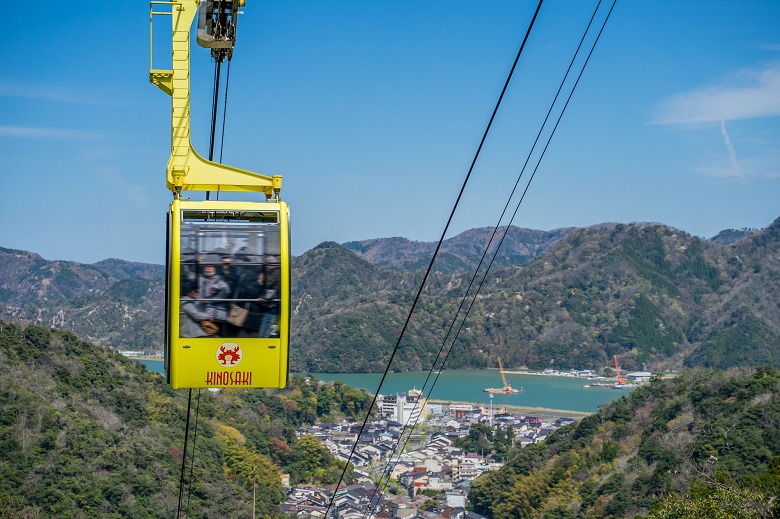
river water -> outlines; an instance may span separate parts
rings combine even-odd
[[[506,373],[507,381],[514,389],[524,388],[525,392],[517,394],[493,394],[493,406],[504,405],[578,411],[583,412],[595,412],[600,405],[624,395],[625,391],[598,387],[582,388],[590,382],[585,380],[566,377],[562,377]],[[427,372],[415,372],[389,373],[379,393],[386,394],[404,393],[412,388],[423,389],[424,394],[436,400],[490,404],[490,393],[483,392],[485,388],[499,388],[503,386],[500,374],[497,370],[444,370],[436,381],[435,372],[426,384]],[[337,380],[353,387],[364,388],[373,393],[377,392],[382,374],[312,374],[323,381]]]
[[[582,388],[590,382],[586,380],[566,377],[506,373],[507,381],[514,389],[524,388],[524,393],[507,395],[493,394],[493,406],[505,405],[585,412],[595,412],[600,405],[625,395],[627,391],[598,387]],[[389,373],[379,392],[383,394],[400,394],[412,389],[423,389],[425,395],[435,400],[489,404],[491,394],[484,392],[484,388],[500,388],[503,384],[498,370],[444,370],[436,380],[434,375],[426,382],[427,372]],[[339,381],[356,388],[363,388],[372,393],[377,393],[382,374],[356,374],[352,373],[336,374],[313,373],[315,377],[326,382]],[[162,373],[164,364],[160,361],[139,360],[152,371]]]

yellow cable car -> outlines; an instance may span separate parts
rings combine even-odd
[[[235,18],[242,3],[238,0],[221,0],[209,2],[195,0],[151,1],[150,8],[150,35],[153,15],[170,16],[172,20],[172,70],[160,70],[152,68],[150,55],[150,81],[172,97],[172,145],[166,183],[174,197],[169,209],[167,231],[165,368],[168,381],[173,388],[284,388],[289,374],[290,263],[288,206],[280,200],[281,176],[266,176],[206,160],[195,152],[190,141],[190,30],[196,14],[200,11],[198,41],[230,57],[235,37]],[[181,195],[188,191],[259,193],[265,201],[191,200]],[[221,34],[212,34],[213,27],[224,26],[226,21],[232,26]],[[204,17],[219,20],[214,25]],[[155,11],[161,5],[170,10]]]
[[[172,387],[285,387],[287,380],[289,329],[289,283],[288,208],[283,202],[174,201],[169,215],[166,372]]]

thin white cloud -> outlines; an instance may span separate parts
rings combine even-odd
[[[6,97],[75,104],[102,106],[107,106],[115,104],[104,98],[83,93],[83,89],[60,85],[37,86],[26,84],[17,84],[5,82],[0,82],[0,97]]]
[[[731,165],[736,176],[740,178],[744,176],[740,167],[737,157],[736,151],[734,146],[732,143],[726,127],[725,121],[721,119],[720,123],[721,133],[724,139],[724,143],[728,152]]]
[[[149,200],[148,192],[146,186],[129,182],[127,178],[132,178],[126,171],[122,171],[115,167],[97,167],[93,173],[96,181],[105,186],[108,192],[121,193],[123,198],[130,201],[137,206],[146,206]]]
[[[695,172],[700,175],[721,182],[740,182],[745,185],[758,181],[772,181],[780,178],[780,169],[775,165],[766,165],[761,169],[762,164],[757,164],[755,168],[745,167],[745,169],[756,172],[747,173],[737,172],[730,166],[725,166],[723,162],[713,161],[705,165],[701,165],[694,168]]]
[[[72,140],[90,140],[98,138],[97,133],[83,131],[63,129],[34,127],[4,126],[0,126],[0,137],[39,139]]]
[[[760,70],[744,70],[734,76],[727,85],[712,86],[673,96],[660,102],[654,123],[666,125],[686,125],[768,117],[780,115],[780,63],[774,63]]]
[[[702,158],[699,165],[694,167],[693,171],[703,176],[708,177],[716,181],[737,182],[747,184],[757,181],[773,181],[780,178],[780,156],[771,153],[756,157],[741,157],[736,165],[730,160],[725,162],[720,154],[715,155],[711,154]]]

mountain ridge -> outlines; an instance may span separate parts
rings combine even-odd
[[[467,230],[453,237],[444,240],[437,256],[435,268],[441,271],[450,272],[476,268],[482,258],[484,248],[491,241],[489,252],[491,255],[501,241],[501,250],[495,261],[496,266],[520,265],[525,264],[549,249],[560,239],[573,231],[573,227],[563,228],[546,231],[509,227],[504,226],[496,229],[484,227]],[[346,242],[342,245],[374,264],[408,270],[412,270],[427,267],[438,242],[413,241],[400,237],[392,237]]]
[[[428,369],[432,360],[452,349],[447,368],[480,368],[494,364],[497,355],[510,367],[605,367],[616,354],[626,369],[673,369],[685,366],[780,365],[780,358],[767,346],[780,338],[780,313],[771,294],[779,289],[780,219],[761,231],[747,231],[725,245],[658,224],[605,223],[583,228],[566,228],[553,231],[509,230],[514,244],[493,267],[456,341],[453,333],[442,351],[444,338],[473,275],[469,266],[478,264],[491,230],[473,229],[448,240],[447,247],[455,252],[436,264],[409,323],[396,370]],[[417,250],[421,243],[393,237],[343,244],[326,241],[292,260],[292,368],[314,372],[383,370],[405,320],[424,271],[410,266],[428,264],[430,259]],[[90,341],[120,349],[160,350],[162,342],[163,266],[110,259],[88,265],[65,261],[48,261],[31,252],[0,248],[0,316],[12,320],[69,329]],[[403,245],[397,255],[391,255],[393,244]],[[522,236],[531,236],[528,245],[519,242]],[[537,255],[526,261],[524,250]]]

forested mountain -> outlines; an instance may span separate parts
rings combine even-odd
[[[780,218],[764,230],[726,232],[718,244],[660,224],[609,224],[548,232],[511,228],[504,248],[486,278],[472,275],[491,231],[477,228],[448,240],[411,318],[392,370],[429,369],[434,358],[444,358],[454,341],[447,368],[495,367],[497,355],[510,367],[599,368],[617,355],[624,369],[677,369],[684,366],[780,365],[780,308],[774,295],[780,290]],[[338,244],[328,241],[292,260],[292,369],[314,372],[383,371],[413,301],[434,245],[393,238]],[[95,343],[126,349],[162,349],[162,267],[110,260],[91,265],[45,260],[33,253],[0,248],[0,317],[68,329]],[[469,309],[466,322],[452,321],[470,284],[470,296],[463,304],[461,316]],[[481,290],[472,307],[471,300],[478,285]]]
[[[0,248],[0,318],[71,330],[79,336],[91,342],[119,349],[162,349],[164,285],[164,267],[112,259],[89,265],[68,261],[49,261],[32,252]]]
[[[780,288],[780,219],[767,228],[725,247],[662,225],[603,225],[572,231],[556,243],[554,247],[526,265],[491,269],[447,361],[448,368],[493,366],[498,355],[510,366],[571,368],[604,366],[617,354],[625,369],[676,368],[686,365],[734,366],[772,364],[780,367],[780,317],[775,296]],[[296,366],[303,370],[338,370],[345,362],[361,370],[381,371],[409,310],[421,273],[382,269],[350,254],[337,244],[326,244],[296,259],[293,296]],[[393,370],[428,368],[444,343],[447,350],[460,324],[447,336],[452,320],[472,279],[472,274],[436,271],[428,280]],[[338,284],[319,283],[325,275],[316,268],[321,264],[363,274],[360,283],[352,283],[349,276],[336,276]],[[482,278],[477,276],[471,295]],[[308,291],[316,283],[317,292]]]
[[[0,354],[4,367],[0,372],[0,517],[52,517],[63,518],[102,517],[172,518],[177,516],[188,392],[171,390],[160,375],[148,371],[140,363],[79,339],[72,333],[33,326],[25,327],[0,321]],[[277,505],[283,498],[280,474],[289,473],[293,484],[334,484],[343,469],[314,437],[296,439],[295,427],[318,420],[365,417],[370,398],[366,391],[294,377],[286,391],[238,389],[194,392],[192,401],[193,423],[198,409],[197,429],[189,437],[184,492],[189,517],[252,518],[253,467],[257,470],[257,517],[284,517]]]
[[[494,262],[496,266],[513,266],[524,265],[552,247],[575,228],[566,228],[549,231],[534,230],[515,227],[499,227],[494,234],[494,228],[479,228],[466,231],[443,242],[436,260],[435,269],[444,272],[464,272],[473,271],[480,263],[486,246],[490,243],[489,253],[492,255],[502,240],[500,251]],[[342,244],[371,263],[381,266],[412,270],[427,268],[436,247],[436,242],[417,242],[402,238],[382,238],[349,242]]]
[[[729,285],[707,305],[700,321],[693,327],[690,336],[691,341],[701,345],[686,361],[686,365],[723,368],[734,365],[757,365],[768,363],[780,367],[780,302],[777,296],[780,292],[780,218],[764,231],[750,234],[747,238],[734,243],[728,250],[730,254],[720,259],[719,267],[724,273]]]
[[[724,245],[730,244],[747,236],[757,231],[756,229],[746,228],[742,229],[728,229],[721,231],[715,236],[709,239],[712,241]]]
[[[647,516],[658,519],[767,519],[780,517],[780,375],[774,368],[764,367],[756,370],[738,369],[727,371],[686,371],[677,379],[658,380],[600,408],[599,412],[549,435],[544,442],[512,451],[507,462],[500,470],[486,473],[473,483],[468,497],[476,511],[492,518],[584,519],[588,518],[629,519]]]

